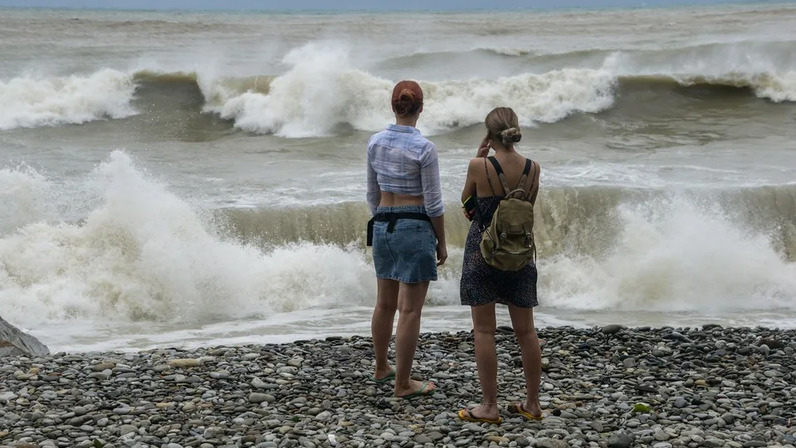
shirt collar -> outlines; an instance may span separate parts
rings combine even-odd
[[[397,132],[410,133],[419,133],[419,131],[416,127],[403,125],[391,124],[390,124],[387,129],[393,131]]]

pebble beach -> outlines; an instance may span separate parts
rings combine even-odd
[[[439,387],[434,395],[407,400],[392,397],[392,383],[378,384],[372,381],[373,355],[369,337],[335,337],[282,344],[215,347],[188,350],[167,348],[133,352],[95,353],[60,353],[38,358],[5,358],[0,368],[0,447],[166,447],[371,447],[631,447],[796,447],[796,420],[794,358],[796,331],[759,328],[724,328],[712,325],[697,328],[626,328],[618,326],[584,329],[565,327],[539,329],[543,355],[542,406],[546,417],[540,422],[529,422],[504,410],[502,425],[462,422],[455,416],[458,409],[475,405],[480,397],[471,332],[421,334],[413,373],[417,378],[432,379]],[[524,387],[519,348],[509,327],[498,331],[499,393],[502,409],[523,399]]]

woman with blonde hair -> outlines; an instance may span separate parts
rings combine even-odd
[[[421,313],[430,281],[437,280],[437,266],[443,264],[447,257],[444,226],[444,209],[442,199],[437,151],[434,144],[421,135],[416,125],[423,108],[423,92],[415,81],[401,81],[394,87],[391,101],[396,123],[369,138],[367,157],[367,201],[373,215],[369,235],[373,248],[373,257],[377,280],[377,300],[372,319],[372,334],[376,365],[373,380],[380,383],[395,379],[394,393],[396,397],[409,398],[432,394],[436,386],[430,381],[419,382],[411,379],[410,375],[419,334]],[[396,309],[399,313],[395,340],[396,368],[390,366],[387,355]]]
[[[474,408],[460,410],[458,415],[461,420],[498,424],[502,421],[497,403],[497,359],[495,347],[496,320],[495,315],[495,303],[507,304],[516,337],[520,346],[527,393],[524,402],[511,405],[509,410],[529,420],[542,420],[542,413],[538,399],[541,376],[541,353],[533,318],[533,308],[538,304],[536,291],[537,271],[533,261],[516,271],[501,270],[487,264],[480,248],[483,228],[490,222],[499,204],[508,192],[505,185],[524,190],[526,199],[534,204],[538,192],[540,166],[516,151],[515,144],[522,138],[517,116],[511,108],[499,107],[490,112],[485,119],[487,134],[478,149],[476,157],[470,161],[462,195],[466,216],[473,221],[466,240],[460,289],[461,303],[470,306],[474,330],[476,363],[483,396],[483,404]],[[487,158],[491,147],[495,155]],[[472,199],[476,203],[470,206]]]

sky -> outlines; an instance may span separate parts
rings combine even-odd
[[[654,7],[678,5],[701,5],[731,3],[774,3],[765,1],[753,2],[734,0],[700,0],[696,1],[678,0],[486,0],[299,0],[0,0],[0,7],[88,8],[137,9],[220,10],[251,10],[274,11],[309,10],[327,11],[354,10],[475,10],[479,9],[490,10],[582,8],[645,7]]]

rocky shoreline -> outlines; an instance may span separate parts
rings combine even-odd
[[[465,423],[457,419],[456,410],[473,404],[479,399],[471,332],[421,334],[414,372],[419,378],[435,380],[438,393],[409,401],[392,397],[391,385],[371,382],[372,354],[369,337],[333,338],[284,344],[202,348],[193,350],[161,349],[129,353],[60,353],[34,358],[6,358],[0,368],[0,446],[31,447],[260,447],[490,446],[525,447],[729,447],[796,446],[796,386],[796,330],[725,328],[710,325],[699,328],[547,328],[538,330],[543,342],[543,422],[529,422],[505,412],[502,425]],[[501,406],[522,400],[524,392],[519,349],[509,329],[502,328],[497,337]]]

